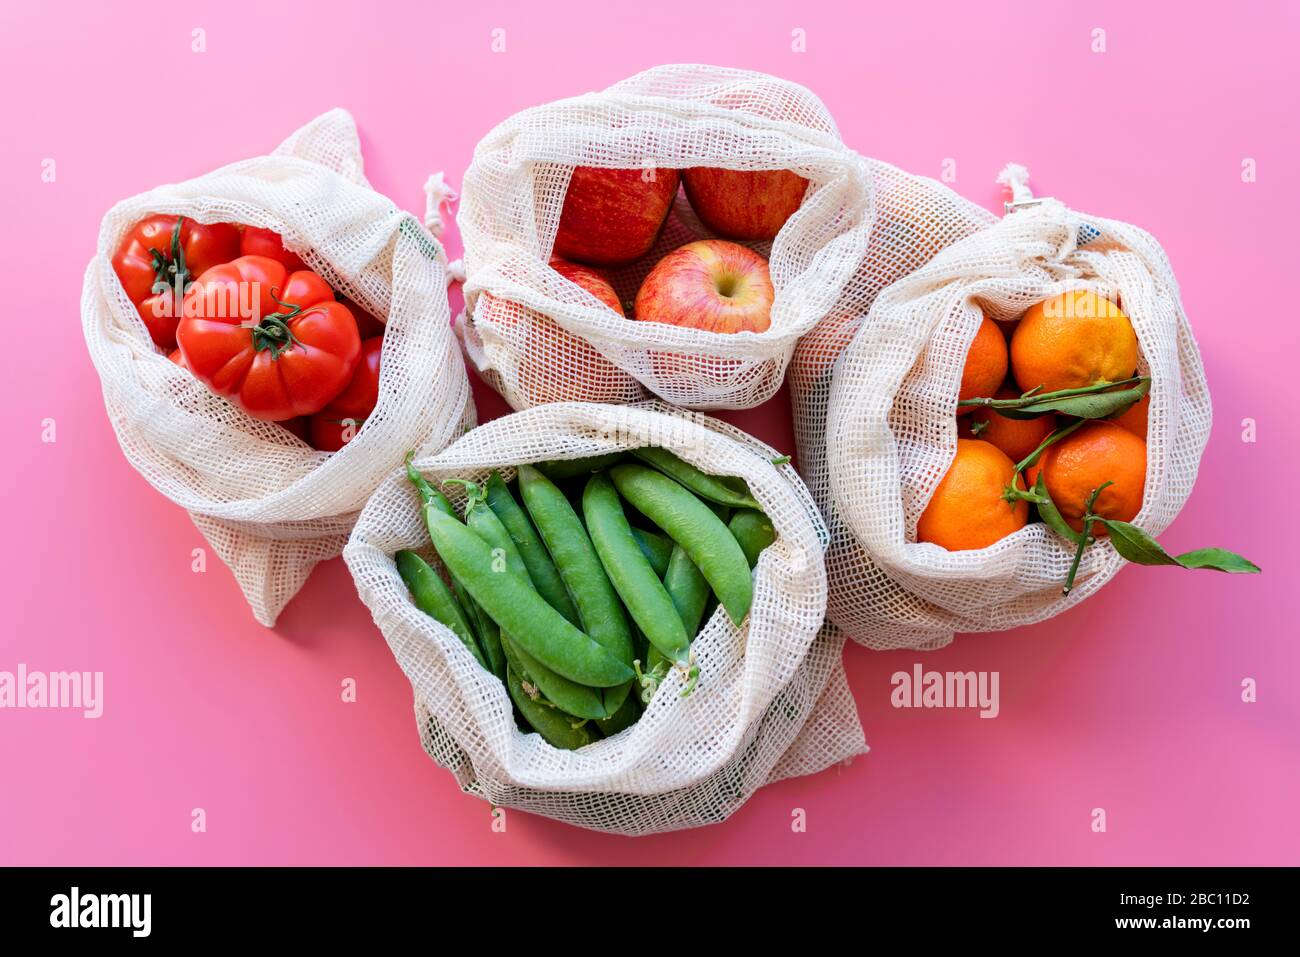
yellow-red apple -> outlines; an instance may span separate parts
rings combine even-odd
[[[616,292],[605,276],[595,269],[554,257],[549,264],[556,272],[593,295],[620,315],[625,317],[625,312]]]
[[[624,264],[638,259],[650,250],[668,214],[679,185],[679,171],[664,169],[611,169],[576,167],[569,183],[553,248],[554,255],[563,259],[604,266]]]
[[[767,260],[751,250],[734,242],[714,239],[689,243],[665,255],[646,277],[637,293],[634,310],[635,320],[665,323],[724,333],[766,331],[770,325],[770,312],[774,298]]]
[[[800,206],[808,186],[808,180],[788,170],[768,170],[746,171],[704,167],[697,167],[684,170],[683,177],[686,194],[692,208],[705,226],[713,232],[730,239],[745,241],[764,241],[774,239],[787,220]]]

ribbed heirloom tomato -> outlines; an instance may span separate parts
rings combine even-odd
[[[162,214],[147,217],[134,225],[124,238],[112,260],[114,270],[157,346],[169,351],[175,347],[180,310],[173,308],[173,294],[178,285],[183,292],[194,278],[213,266],[235,259],[240,252],[240,234],[235,225],[228,223],[202,224],[188,218]]]
[[[379,336],[362,340],[361,356],[351,381],[328,405],[309,419],[309,432],[311,444],[320,451],[338,451],[354,437],[377,405],[379,394],[380,359],[384,340]]]
[[[333,290],[319,275],[305,269],[288,274],[280,262],[260,256],[245,256],[206,271],[187,292],[177,338],[186,367],[206,386],[258,419],[278,421],[319,412],[349,384],[362,353],[356,322],[348,308],[335,300]]]

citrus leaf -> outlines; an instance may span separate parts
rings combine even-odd
[[[1231,573],[1251,574],[1260,572],[1260,568],[1242,556],[1225,549],[1207,548],[1187,552],[1177,556],[1171,556],[1149,535],[1130,523],[1103,519],[1117,552],[1126,559],[1137,564],[1152,565],[1175,565],[1190,569],[1208,569]]]
[[[1184,553],[1174,558],[1179,564],[1187,568],[1206,568],[1223,572],[1251,574],[1260,572],[1261,568],[1239,554],[1220,548],[1205,548]]]
[[[1080,533],[1075,532],[1063,518],[1047,491],[1042,471],[1039,471],[1033,491],[1038,500],[1037,505],[1039,516],[1050,529],[1069,541],[1078,544]]]
[[[1146,532],[1131,523],[1108,519],[1101,519],[1109,534],[1116,551],[1125,559],[1136,564],[1149,565],[1178,565],[1176,559],[1168,554],[1158,542]]]
[[[1136,385],[1122,389],[1091,394],[1048,398],[1016,408],[997,408],[997,412],[1005,417],[1017,419],[1027,419],[1053,412],[1091,419],[1123,414],[1149,392],[1150,380],[1145,379]]]

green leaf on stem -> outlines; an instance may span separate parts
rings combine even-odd
[[[1152,536],[1128,522],[1102,519],[1117,552],[1128,561],[1145,565],[1174,565],[1192,569],[1208,569],[1231,573],[1253,574],[1262,571],[1259,567],[1242,556],[1227,550],[1218,548],[1203,548],[1175,556],[1170,555]]]
[[[1040,470],[1033,490],[1036,500],[1039,516],[1050,529],[1077,546],[1082,533],[1075,532],[1064,519],[1051,498],[1046,488],[1043,475]]]
[[[998,413],[1009,418],[1026,419],[1053,412],[1075,416],[1086,419],[1093,419],[1122,414],[1143,398],[1150,389],[1150,378],[1142,378],[1136,385],[1113,391],[1102,391],[1089,394],[1049,396],[1017,408],[998,408]]]

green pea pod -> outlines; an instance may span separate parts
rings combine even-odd
[[[574,459],[549,461],[536,464],[536,468],[553,481],[559,481],[580,476],[585,476],[604,469],[622,460],[626,454],[620,451],[611,453]]]
[[[441,578],[419,555],[407,550],[397,551],[394,557],[399,574],[414,598],[417,607],[452,631],[485,669],[490,669],[471,632],[463,611],[453,595]]]
[[[519,467],[519,486],[524,503],[562,578],[570,596],[577,607],[586,633],[630,668],[633,657],[632,637],[623,606],[596,552],[580,518],[558,487],[533,467],[525,465]]]
[[[557,674],[516,645],[516,671],[527,676],[557,707],[580,718],[604,718],[614,714],[626,697],[629,684],[602,690],[581,685]],[[532,586],[521,555],[501,520],[486,504],[474,483],[464,483],[471,493],[467,513],[467,525],[493,548],[493,570],[505,572]],[[488,619],[499,647],[507,643],[508,636],[500,633],[495,624]]]
[[[757,564],[761,552],[775,541],[776,533],[770,518],[760,511],[752,509],[740,509],[735,512],[728,523],[728,527],[740,545],[751,569]]]
[[[502,646],[502,636],[498,625],[485,612],[481,618],[482,630],[480,636],[480,643],[489,664],[490,669],[500,680],[504,681],[506,661]]]
[[[658,577],[663,578],[666,573],[673,548],[673,543],[665,537],[654,532],[638,528],[632,528],[631,532],[641,550],[651,565]]]
[[[667,449],[650,447],[634,450],[632,454],[664,474],[672,478],[704,499],[720,504],[735,507],[761,509],[760,505],[752,496],[743,480],[736,477],[722,477],[711,475],[686,462]]]
[[[487,485],[488,504],[509,532],[527,568],[529,576],[535,588],[549,604],[572,624],[581,627],[581,618],[547,549],[528,515],[515,499],[499,474],[495,471],[490,475]]]
[[[502,650],[507,650],[507,661],[514,665],[517,674],[523,675],[555,706],[568,714],[581,719],[597,719],[610,717],[610,713],[605,706],[601,690],[576,683],[564,678],[548,668],[511,640],[508,633],[500,633]]]
[[[741,624],[749,610],[753,596],[752,575],[744,552],[728,528],[711,509],[680,484],[660,472],[636,464],[621,464],[609,469],[609,474],[619,493],[684,549],[708,582],[735,624]]]
[[[685,551],[679,546],[674,544],[667,571],[663,579],[664,585],[674,604],[688,634],[694,638],[698,633],[703,620],[703,614],[710,595],[710,589],[707,581]]]
[[[606,474],[600,473],[589,479],[583,498],[583,509],[591,539],[602,566],[633,619],[652,644],[674,663],[690,667],[690,638],[671,598],[635,539],[614,486]]]
[[[473,598],[519,645],[552,670],[576,682],[594,687],[613,687],[630,680],[635,674],[627,663],[571,624],[545,601],[531,585],[511,575],[498,574],[492,571],[493,549],[476,533],[455,519],[430,510],[428,522],[434,546],[448,569],[460,579]]]
[[[610,737],[632,726],[639,719],[641,712],[636,696],[628,695],[621,706],[611,717],[596,721],[598,728],[604,737]]]
[[[565,750],[575,750],[592,743],[596,738],[586,721],[576,725],[571,717],[541,701],[533,699],[523,687],[520,678],[512,669],[508,668],[506,686],[513,701],[528,724],[548,743],[554,747]]]

